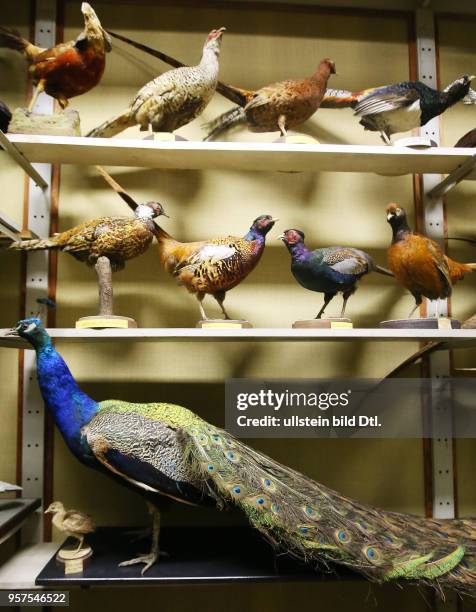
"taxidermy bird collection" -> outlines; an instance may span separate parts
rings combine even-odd
[[[36,351],[38,383],[45,403],[71,452],[84,464],[106,473],[138,492],[157,508],[163,496],[188,504],[216,503],[219,508],[231,504],[243,511],[253,527],[257,529],[279,550],[293,555],[314,566],[345,565],[375,581],[408,580],[440,587],[448,587],[461,592],[473,591],[476,583],[476,522],[469,520],[436,520],[385,511],[353,501],[256,451],[183,407],[166,403],[135,404],[118,400],[95,401],[80,389],[63,359],[53,346],[49,336],[38,319],[30,318],[18,322],[12,332],[27,340]],[[157,560],[159,531],[156,518],[151,553],[125,563],[145,563],[144,571]]]

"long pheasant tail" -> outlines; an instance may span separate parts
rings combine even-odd
[[[204,127],[208,132],[207,136],[203,139],[206,141],[212,140],[233,126],[238,125],[246,121],[245,113],[242,107],[236,106],[221,115],[214,120],[204,125]]]
[[[101,137],[105,138],[112,137],[130,127],[131,127],[137,124],[129,109],[121,114],[103,123],[89,132],[86,136],[89,137]]]
[[[389,270],[383,267],[376,264],[374,264],[374,271],[383,275],[394,277],[394,273]]]
[[[326,91],[322,101],[319,108],[347,108],[351,107],[357,103],[358,99],[358,94],[345,90],[328,89]]]
[[[358,571],[373,581],[409,580],[432,585],[439,590],[446,586],[462,592],[476,592],[476,522],[458,520],[440,521],[384,511],[357,503],[278,463],[238,441],[225,432],[205,423],[192,427],[189,451],[192,467],[202,479],[207,493],[215,496],[220,506],[225,502],[235,504],[246,514],[251,524],[278,548],[314,565],[319,564],[325,569],[331,564],[340,564]]]
[[[12,243],[8,248],[15,250],[24,250],[28,251],[33,250],[45,250],[58,248],[58,245],[54,239],[55,238],[48,238],[44,239],[38,239],[26,240]]]
[[[22,38],[18,32],[0,26],[0,47],[12,49],[23,53],[27,48],[30,44],[28,40]]]

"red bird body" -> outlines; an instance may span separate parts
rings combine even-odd
[[[388,258],[389,266],[398,281],[411,292],[415,299],[416,304],[410,315],[410,317],[422,301],[422,296],[432,300],[448,298],[451,294],[453,284],[459,280],[463,279],[465,275],[476,268],[476,264],[470,264],[460,263],[448,257],[436,242],[411,230],[407,223],[405,210],[396,204],[390,204],[387,209],[387,220],[391,224],[393,233],[392,243],[388,250]]]
[[[85,27],[76,40],[61,44],[49,49],[43,49],[34,45],[14,32],[0,27],[0,46],[14,49],[23,53],[29,65],[28,71],[36,90],[29,107],[31,111],[39,92],[44,91],[57,100],[62,107],[66,107],[70,98],[86,93],[99,83],[105,70],[106,54],[111,48],[109,35],[103,29],[92,7],[84,1],[81,7],[85,22]]]

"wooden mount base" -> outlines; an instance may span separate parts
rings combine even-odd
[[[305,134],[288,134],[285,136],[281,136],[273,142],[284,144],[320,144],[319,141],[312,137]]]
[[[444,317],[434,318],[424,317],[426,318],[404,319],[400,319],[383,321],[379,323],[379,328],[404,329],[458,329],[461,327],[461,323],[457,320]]]
[[[56,556],[56,562],[59,564],[64,566],[64,571],[65,575],[82,573],[87,562],[91,558],[93,554],[92,548],[89,546],[85,546],[78,551],[76,548],[68,549],[70,548],[63,548],[59,550]]]
[[[48,135],[52,136],[81,136],[79,113],[72,109],[66,109],[50,115],[31,113],[25,108],[18,108],[13,111],[12,119],[8,128],[9,133],[16,134]]]
[[[322,318],[320,319],[300,320],[293,322],[292,328],[297,329],[309,329],[313,328],[318,329],[326,329],[353,328],[353,324],[351,320],[347,318]]]
[[[121,328],[125,329],[130,328],[138,328],[137,322],[133,319],[128,317],[112,315],[98,315],[92,316],[82,317],[76,321],[75,327],[78,329],[94,328],[92,329],[117,328]]]
[[[394,146],[400,147],[404,147],[416,149],[425,149],[434,147],[438,146],[436,142],[432,140],[428,137],[422,137],[418,136],[416,137],[408,137],[399,139],[394,142]]]
[[[251,328],[253,327],[249,321],[243,320],[219,319],[208,319],[206,320],[201,320],[197,322],[196,327],[204,329],[236,329]]]
[[[173,133],[167,132],[152,132],[143,138],[143,140],[149,140],[161,142],[186,142],[187,139],[179,135]]]

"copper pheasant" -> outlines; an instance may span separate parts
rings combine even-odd
[[[252,132],[271,132],[279,129],[282,135],[286,135],[286,130],[296,127],[310,118],[318,109],[325,93],[330,76],[336,72],[334,62],[327,58],[321,61],[313,74],[306,78],[298,80],[288,80],[271,84],[256,91],[239,90],[246,102],[243,106],[237,106],[224,113],[206,126],[209,132],[205,139],[210,141],[233,126],[245,123]]]
[[[218,77],[221,37],[226,28],[220,28],[210,32],[205,42],[200,63],[193,67],[185,67],[169,70],[148,83],[140,90],[128,109],[119,115],[105,122],[87,134],[91,137],[111,137],[132,126],[139,125],[141,130],[148,130],[150,125],[154,132],[164,131],[172,132],[187,124],[201,114],[210,101],[216,89]]]
[[[160,260],[166,270],[177,279],[179,285],[185,286],[189,292],[195,294],[198,301],[202,318],[207,319],[202,303],[206,294],[211,294],[217,301],[226,319],[230,318],[223,305],[226,293],[244,280],[256,266],[262,255],[265,245],[265,237],[277,220],[269,215],[261,215],[255,220],[247,233],[244,237],[229,236],[203,241],[187,243],[181,243],[174,239],[161,228],[157,228],[157,236]]]
[[[155,227],[154,218],[165,213],[161,204],[154,202],[149,202],[138,206],[134,212],[134,217],[105,217],[91,220],[66,231],[45,239],[36,239],[13,243],[10,248],[18,250],[60,250],[68,253],[80,261],[94,267],[100,257],[105,257],[109,260],[113,271],[122,270],[125,265],[125,261],[136,257],[144,253],[150,245],[154,237]]]
[[[14,49],[23,53],[29,65],[28,72],[36,88],[35,92],[30,102],[29,109],[31,111],[39,94],[43,91],[57,100],[63,109],[68,105],[68,99],[80,95],[89,91],[99,83],[103,75],[105,67],[105,53],[111,50],[111,39],[103,28],[95,12],[87,2],[82,2],[81,9],[84,19],[84,29],[74,41],[59,44],[53,48],[45,49],[36,46],[13,31],[0,26],[0,47],[6,47]]]

